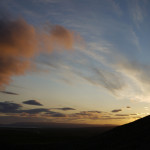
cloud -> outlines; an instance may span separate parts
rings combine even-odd
[[[45,117],[64,117],[68,116],[66,115],[65,114],[53,111],[49,110],[51,109],[43,108],[39,108],[37,109],[33,109],[23,110],[19,110],[18,113],[26,113],[26,116],[35,115],[33,116],[37,115]]]
[[[37,109],[33,109],[21,110],[17,112],[19,113],[23,113],[34,114],[38,114],[44,112],[45,113],[49,112],[49,109],[43,108],[39,108]]]
[[[90,73],[86,74],[82,73],[82,71],[78,71],[77,74],[85,80],[94,85],[100,86],[103,87],[112,93],[116,98],[123,99],[125,98],[131,100],[140,101],[144,101],[149,102],[150,96],[149,92],[150,88],[150,78],[149,80],[150,72],[150,66],[148,62],[148,60],[144,61],[142,59],[138,59],[142,57],[137,49],[137,47],[132,51],[126,53],[124,50],[119,50],[124,48],[120,46],[120,49],[115,48],[113,47],[118,46],[114,43],[111,45],[109,45],[109,40],[108,42],[108,46],[106,43],[105,45],[101,44],[103,46],[97,45],[91,47],[95,50],[92,51],[90,48],[90,52],[88,51],[83,51],[98,65],[93,65],[89,66]],[[142,52],[144,55],[145,51],[144,50],[140,52]],[[91,62],[86,62],[87,65]],[[126,49],[130,48],[130,46],[126,48]],[[132,55],[133,57],[130,56]]]
[[[100,114],[102,112],[98,111],[81,111],[80,113],[76,113],[76,114],[85,115],[96,114]]]
[[[0,15],[0,87],[3,87],[7,85],[11,82],[12,78],[12,76],[18,76],[23,75],[28,71],[34,69],[35,71],[35,67],[31,59],[33,60],[34,56],[39,54],[40,53],[48,53],[54,50],[55,49],[73,49],[74,44],[78,41],[79,35],[78,35],[74,32],[67,29],[59,25],[51,25],[53,24],[48,25],[48,24],[44,27],[40,29],[35,28],[33,25],[29,24],[22,18],[17,19],[13,19],[6,17],[1,17]]]
[[[22,105],[16,103],[10,102],[5,101],[7,102],[0,102],[0,112],[3,113],[22,113],[35,114],[43,112],[49,112],[49,109],[42,108],[36,109],[31,109],[23,110],[22,107],[23,109]]]
[[[50,115],[50,117],[66,117],[68,116],[62,113],[51,111],[50,111],[45,114]]]
[[[139,0],[133,0],[132,2],[131,0],[129,7],[130,5],[129,10],[130,12],[133,20],[137,27],[139,28],[139,25],[143,22],[145,15],[146,5],[144,3],[146,2],[142,2],[142,6]]]
[[[74,113],[69,115],[70,117],[76,119],[74,118],[79,119],[90,119],[95,120],[96,119],[100,119],[102,115],[101,116],[101,111],[81,111],[78,113]]]
[[[72,110],[76,110],[76,109],[69,107],[65,107],[61,108],[53,108],[56,109],[66,111]]]
[[[110,112],[116,113],[122,111],[122,109],[115,109]]]
[[[91,67],[91,72],[92,74],[90,76],[86,74],[87,75],[80,73],[78,73],[78,75],[87,81],[94,85],[98,85],[103,87],[110,91],[114,94],[116,94],[117,91],[119,91],[125,87],[125,83],[124,82],[118,74],[114,72],[109,71],[105,69],[99,68]]]
[[[5,113],[17,113],[20,109],[22,106],[19,104],[18,104],[11,102],[0,102],[0,112]]]
[[[149,97],[150,97],[149,93],[150,85],[149,87],[150,79],[149,81],[150,69],[150,65],[146,64],[135,59],[136,60],[130,60],[130,58],[123,58],[118,65],[114,66],[123,74],[124,74],[124,79],[126,80],[127,88],[122,91],[123,95],[123,97],[129,97],[127,98],[140,101],[144,101],[149,102]]]
[[[8,91],[0,91],[1,93],[13,95],[18,95],[20,94]]]
[[[105,117],[100,119],[107,120],[117,120],[128,119],[126,117],[122,116],[113,117],[109,116],[111,117]]]
[[[25,104],[31,105],[44,106],[36,100],[29,100],[22,102]]]
[[[85,112],[92,113],[102,113],[102,111],[87,111]]]
[[[29,109],[23,109],[22,105],[16,103],[10,102],[0,102],[0,112],[8,115],[10,114],[13,115],[11,114],[17,115],[15,114],[22,116],[34,116],[38,115],[38,116],[42,115],[44,117],[66,117],[66,115],[65,114],[53,111],[52,111],[49,109],[45,108]]]
[[[129,106],[125,107],[128,108],[132,108]]]
[[[0,22],[0,86],[4,85],[9,83],[11,79],[10,80],[11,76],[16,75],[21,75],[25,73],[25,71],[29,66],[29,62],[28,58],[32,57],[36,48],[36,33],[34,27],[26,23],[25,20],[21,19],[14,20],[6,19],[1,19]]]
[[[25,108],[21,105],[16,103],[10,102],[0,102],[0,112],[2,117],[3,115],[5,120],[5,116],[10,118],[10,116],[14,117],[23,118],[28,118],[30,117],[35,119],[33,120],[39,119],[37,118],[42,118],[46,120],[55,119],[55,121],[63,121],[68,120],[66,121],[80,120],[84,121],[89,120],[102,120],[119,119],[127,119],[124,117],[130,116],[126,114],[117,114],[116,117],[110,115],[106,115],[106,111],[104,114],[102,111],[95,111],[97,110],[91,111],[80,111],[79,113],[75,113],[67,114],[54,111],[50,111],[52,110],[47,108],[27,109],[23,109]],[[113,111],[115,112],[119,112],[120,110],[121,109],[117,109]],[[62,119],[64,120],[61,120]]]
[[[46,34],[44,35],[47,35],[48,40],[48,42],[52,42],[51,43],[52,48],[56,47],[58,48],[71,49],[73,48],[74,40],[74,33],[70,31],[59,25],[54,25],[56,26],[48,26],[49,29],[50,27],[50,36],[48,33],[48,35]]]
[[[123,117],[128,116],[129,116],[129,114],[117,114],[114,116],[125,116]]]
[[[129,115],[133,115],[133,116],[138,114],[131,114]]]

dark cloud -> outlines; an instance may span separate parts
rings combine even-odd
[[[112,116],[108,117],[100,118],[103,120],[118,120],[127,119],[127,118],[123,116],[111,117]]]
[[[129,114],[117,114],[114,116],[129,116]]]
[[[49,111],[51,110],[44,108],[40,108],[38,109],[34,109],[22,110],[18,112],[23,113],[32,114],[36,114],[45,113],[42,115],[46,117],[48,114],[48,117],[66,117],[66,115],[65,114],[53,111]]]
[[[36,109],[30,109],[24,110],[22,109],[22,105],[16,103],[10,102],[0,102],[0,112],[5,113],[22,113],[35,114],[43,112],[49,112],[49,109],[42,108]]]
[[[102,113],[102,111],[88,111],[86,112],[93,113]]]
[[[0,112],[5,113],[22,113],[35,114],[43,112],[49,112],[49,109],[42,108],[36,109],[31,109],[25,110],[21,109],[22,107],[22,105],[16,103],[10,102],[0,102]]]
[[[68,116],[62,113],[52,111],[48,111],[50,112],[45,113],[51,116],[52,117],[64,117]]]
[[[81,115],[88,115],[86,116],[96,114],[98,113],[98,114],[102,112],[99,111],[82,111],[78,113],[76,113],[74,114]]]
[[[138,115],[136,114],[129,114],[132,115]]]
[[[35,109],[21,110],[17,112],[19,113],[23,113],[34,114],[38,114],[44,112],[45,113],[49,112],[49,109],[43,108],[37,108],[39,109]]]
[[[11,102],[0,102],[0,112],[3,113],[18,113],[18,112],[22,106],[19,104],[18,104]]]
[[[61,108],[54,108],[56,109],[66,111],[72,110],[76,110],[76,109],[68,107],[65,107]]]
[[[46,108],[28,109],[23,109],[22,105],[11,102],[0,102],[0,112],[5,115],[8,116],[20,117],[25,118],[23,117],[27,118],[31,117],[38,118],[42,117],[43,118],[50,119],[59,118],[63,118],[68,120],[72,119],[71,120],[81,119],[83,120],[88,119],[95,120],[99,119],[103,120],[116,119],[125,119],[126,115],[127,116],[129,115],[121,114],[116,115],[116,117],[113,117],[109,115],[102,115],[104,114],[100,111],[81,111],[78,113],[66,114],[58,112],[52,111],[51,110]],[[113,110],[113,112],[117,112],[122,111],[119,109],[115,109],[117,110]]]
[[[78,113],[74,113],[69,115],[69,117],[73,118],[73,119],[77,118],[75,119],[92,119],[93,120],[102,118],[101,117],[101,112],[99,111],[81,111]]]
[[[26,100],[28,101],[23,101],[24,104],[33,105],[40,106],[44,106],[36,100]]]
[[[132,108],[129,106],[125,107],[128,108]]]
[[[21,114],[27,114],[23,116],[34,115],[35,115],[43,113],[43,115],[47,116],[48,115],[50,117],[66,117],[66,115],[65,114],[53,111],[50,111],[50,109],[45,108],[29,109],[21,109],[23,108],[22,105],[16,103],[10,102],[0,102],[0,112],[3,113],[7,113],[7,114],[11,113],[23,115]]]
[[[122,109],[115,109],[110,112],[113,112],[114,113],[122,111]]]
[[[18,95],[20,94],[8,91],[0,91],[1,93],[13,95]]]

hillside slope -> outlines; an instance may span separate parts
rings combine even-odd
[[[148,116],[141,119],[135,121],[131,123],[120,126],[113,129],[103,134],[92,138],[88,140],[85,144],[81,149],[91,150],[89,149],[100,150],[141,150],[150,149],[150,116]]]

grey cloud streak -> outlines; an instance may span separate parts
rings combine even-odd
[[[125,86],[126,85],[124,81],[119,75],[117,72],[114,72],[99,68],[92,67],[90,68],[91,72],[91,75],[80,73],[82,72],[79,72],[75,73],[85,80],[94,85],[100,86],[106,89],[112,93],[115,94],[119,91],[123,89]]]
[[[115,109],[110,112],[116,113],[122,111],[122,109]]]
[[[14,95],[18,95],[20,94],[8,91],[0,91],[0,92],[4,94]]]
[[[28,101],[23,101],[24,104],[32,105],[39,106],[44,106],[36,100],[26,100]]]
[[[52,109],[56,109],[64,111],[76,110],[76,109],[69,107],[64,107],[60,108],[54,108]]]

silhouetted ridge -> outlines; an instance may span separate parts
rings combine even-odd
[[[115,128],[101,135],[95,137],[88,141],[89,144],[87,144],[86,148],[82,148],[88,150],[92,149],[97,150],[95,149],[106,150],[141,150],[150,149],[150,116],[147,116],[143,118],[135,121],[128,124],[123,125]]]

